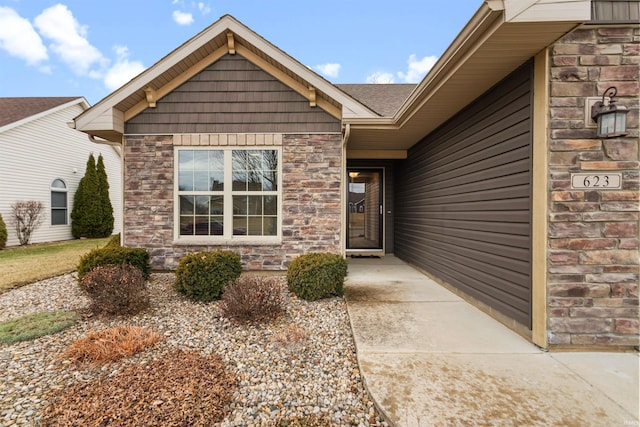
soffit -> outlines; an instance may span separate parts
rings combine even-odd
[[[571,21],[555,22],[505,22],[502,13],[493,11],[487,14],[482,22],[476,23],[476,34],[469,34],[462,43],[454,43],[409,97],[407,101],[393,117],[382,119],[344,120],[350,127],[348,146],[350,150],[406,150],[437,128],[528,60],[576,27],[580,22]]]

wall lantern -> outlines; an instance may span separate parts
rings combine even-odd
[[[626,128],[626,116],[629,111],[625,106],[617,106],[614,99],[617,93],[617,89],[614,85],[604,91],[601,101],[596,102],[592,107],[591,114],[593,121],[597,123],[597,137],[604,138],[609,138],[627,135]],[[604,102],[606,97],[609,98],[608,102]]]

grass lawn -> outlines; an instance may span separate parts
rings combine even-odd
[[[8,290],[19,286],[70,272],[76,270],[79,260],[82,255],[95,248],[105,246],[109,238],[101,239],[86,239],[40,244],[35,244],[22,247],[13,247],[0,251],[0,294]]]

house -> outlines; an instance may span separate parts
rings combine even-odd
[[[50,242],[72,239],[70,214],[73,206],[73,196],[84,173],[89,155],[93,153],[96,158],[102,154],[110,186],[110,197],[114,210],[114,233],[118,233],[122,226],[122,215],[121,192],[122,188],[120,147],[93,144],[86,135],[78,132],[67,125],[90,106],[83,97],[27,97],[22,98],[0,98],[0,212],[7,226],[8,236],[7,246],[19,245],[19,240],[13,228],[12,205],[17,201],[35,200],[43,203],[44,207],[41,223],[32,236],[30,243]]]
[[[425,78],[417,86],[333,85],[228,15],[223,17],[75,119],[75,128],[105,142],[122,144],[124,152],[124,245],[148,248],[155,269],[175,269],[181,257],[195,250],[231,249],[240,253],[246,270],[283,270],[294,257],[312,251],[377,255],[392,254],[409,262],[543,348],[626,348],[638,346],[638,37],[638,1],[527,0],[523,1],[485,1]],[[609,139],[597,137],[590,108],[610,86],[617,86],[617,104],[628,108],[627,135]],[[350,208],[352,187],[364,192],[359,221]],[[594,185],[596,178],[611,185]]]

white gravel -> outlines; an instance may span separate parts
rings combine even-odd
[[[205,354],[215,352],[222,356],[228,367],[240,379],[230,412],[220,426],[252,426],[273,425],[276,421],[316,414],[331,420],[332,425],[357,426],[385,426],[363,386],[357,363],[354,343],[344,300],[338,297],[309,303],[287,293],[285,314],[276,321],[260,325],[236,325],[221,316],[217,303],[197,303],[178,295],[171,286],[174,279],[173,273],[153,274],[149,284],[152,307],[144,313],[128,318],[106,319],[88,318],[59,333],[29,341],[12,344],[0,344],[0,426],[36,425],[47,403],[46,396],[51,389],[64,387],[79,381],[89,381],[108,372],[75,368],[59,369],[56,358],[65,348],[90,330],[102,329],[120,324],[143,326],[157,331],[165,338],[159,346],[170,346],[200,351]],[[74,273],[28,285],[0,295],[0,321],[12,319],[28,313],[57,310],[83,310],[90,302],[79,290]]]

